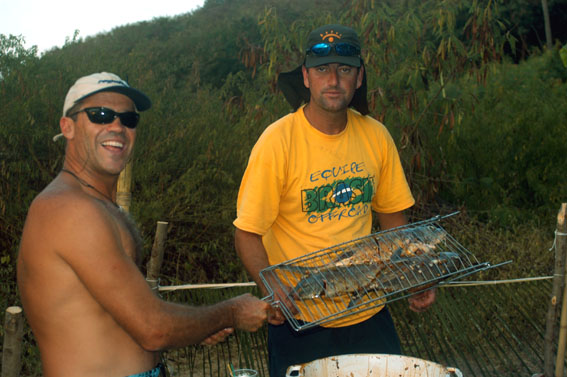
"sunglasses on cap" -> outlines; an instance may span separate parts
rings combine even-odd
[[[119,113],[113,110],[103,107],[91,107],[82,109],[72,114],[68,115],[69,118],[79,113],[85,112],[92,123],[99,124],[109,124],[113,122],[116,118],[120,119],[121,124],[128,128],[134,129],[137,125],[139,120],[139,114],[132,111]]]
[[[309,55],[310,54],[320,57],[328,56],[333,49],[338,56],[359,56],[361,52],[359,48],[351,44],[345,42],[333,44],[323,42],[314,45],[308,49],[307,49],[306,53]]]

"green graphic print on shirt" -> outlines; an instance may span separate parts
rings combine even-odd
[[[340,221],[344,217],[350,218],[363,215],[368,213],[374,193],[374,177],[365,172],[364,163],[353,162],[351,163],[312,173],[309,181],[315,185],[311,188],[303,189],[301,197],[302,203],[302,210],[307,214],[309,223],[313,223],[334,220]]]

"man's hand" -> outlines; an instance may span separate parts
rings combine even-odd
[[[234,327],[238,329],[253,332],[258,330],[268,318],[268,312],[272,310],[272,307],[268,303],[261,300],[248,293],[229,300],[231,301]]]
[[[275,304],[271,313],[269,313],[268,322],[273,325],[280,325],[284,323],[286,319],[279,305],[283,305],[293,314],[297,314],[298,312],[295,305],[293,301],[289,296],[289,293],[282,289],[279,289],[274,292],[274,300]]]
[[[277,325],[275,326],[282,325],[285,321],[286,319],[280,308],[278,306],[274,306],[268,316],[268,322],[272,325]]]
[[[417,294],[408,298],[409,306],[410,309],[415,312],[423,312],[427,310],[435,301],[436,297],[436,288],[432,288]]]
[[[286,319],[280,307],[283,305],[293,314],[297,314],[298,312],[293,299],[288,291],[289,287],[283,285],[276,280],[272,275],[267,277],[268,280],[272,280],[273,294],[273,300],[274,304],[272,312],[269,313],[268,318],[268,322],[273,325],[280,325],[284,323]]]

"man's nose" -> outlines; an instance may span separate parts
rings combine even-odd
[[[107,130],[120,131],[125,127],[120,120],[121,119],[117,116],[116,116],[111,123],[107,124],[106,126]]]
[[[329,73],[328,78],[330,86],[331,85],[335,85],[337,84],[339,79],[338,76],[338,69],[334,67],[329,67]]]

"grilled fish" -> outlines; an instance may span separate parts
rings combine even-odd
[[[370,290],[378,289],[387,292],[393,292],[429,282],[436,281],[460,269],[463,264],[458,254],[451,252],[440,252],[434,256],[426,255],[407,257],[402,256],[402,251],[398,250],[391,258],[389,262],[352,264],[348,266],[342,265],[323,268],[310,272],[306,272],[304,277],[296,284],[291,293],[291,297],[302,299],[311,299],[323,297],[331,298],[347,294],[354,298],[360,297]]]
[[[409,262],[395,262],[396,268],[387,269],[383,271],[380,277],[380,285],[372,288],[381,289],[390,292],[398,290],[402,288],[410,288],[428,282],[435,282],[463,268],[464,266],[463,262],[458,254],[453,252],[439,252],[436,257],[431,257],[423,255],[409,258]]]
[[[334,262],[334,266],[346,266],[371,263],[383,263],[390,260],[396,256],[409,257],[420,255],[432,255],[437,246],[446,239],[446,233],[439,228],[432,226],[412,229],[411,231],[401,231],[399,235],[392,237],[387,234],[379,238],[373,238],[351,244],[349,250],[343,253]]]
[[[304,278],[299,281],[292,291],[292,297],[296,297],[302,299],[324,297],[336,297],[346,293],[358,291],[371,285],[379,274],[381,267],[376,264],[362,265],[339,266],[320,269],[312,273],[307,273]]]

